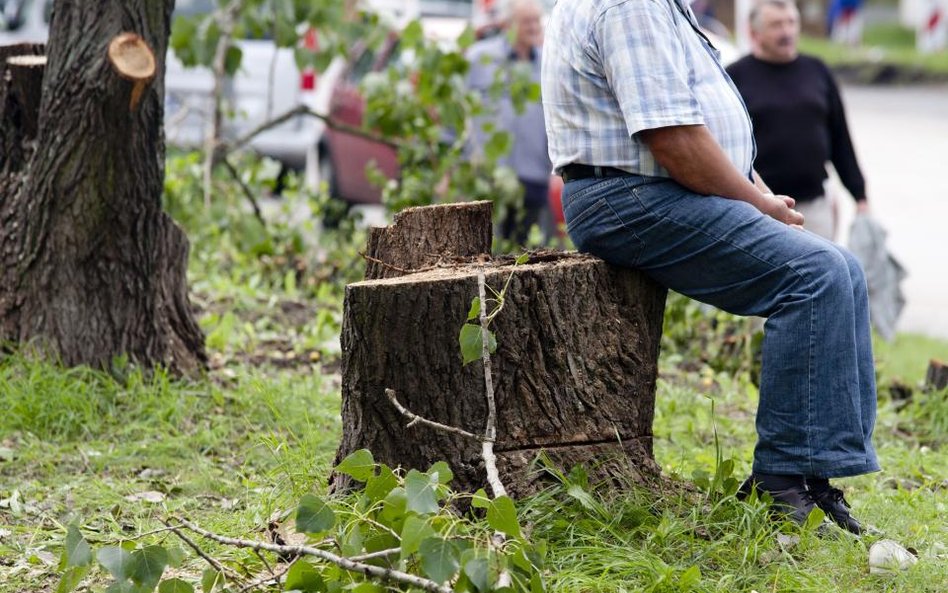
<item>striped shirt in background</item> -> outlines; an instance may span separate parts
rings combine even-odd
[[[550,155],[555,170],[571,163],[617,167],[639,175],[669,177],[668,171],[659,165],[636,132],[668,126],[704,124],[740,172],[750,175],[755,149],[750,120],[741,97],[720,63],[715,49],[695,30],[698,26],[692,11],[677,0],[560,0],[552,12],[544,44],[541,84]]]

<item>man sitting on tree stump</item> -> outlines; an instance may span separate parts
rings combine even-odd
[[[719,62],[718,52],[700,30],[694,16],[683,0],[579,0],[558,3],[552,14],[543,56],[542,93],[552,163],[564,180],[563,205],[569,234],[577,247],[618,265],[638,268],[669,288],[732,313],[766,317],[753,473],[740,489],[745,496],[755,486],[801,524],[816,506],[853,534],[862,532],[838,489],[831,487],[828,479],[862,474],[880,469],[871,441],[876,412],[876,394],[865,279],[858,262],[848,251],[802,228],[803,216],[794,210],[793,198],[774,195],[751,168],[755,152],[751,123],[739,95]]]

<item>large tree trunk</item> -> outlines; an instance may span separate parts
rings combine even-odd
[[[163,77],[173,0],[90,0],[79,2],[57,2],[53,13],[34,150],[25,163],[0,178],[0,339],[34,343],[58,356],[66,364],[106,365],[119,354],[146,366],[161,364],[183,373],[201,369],[205,362],[203,338],[189,307],[185,277],[188,247],[186,236],[161,209],[164,170]],[[140,53],[123,65],[118,55],[137,34],[157,63],[156,73],[139,76],[135,71],[148,56]]]
[[[519,496],[534,492],[543,483],[528,467],[541,451],[562,470],[582,462],[596,478],[640,479],[658,473],[652,454],[652,425],[658,350],[661,333],[665,290],[637,271],[613,267],[596,258],[579,254],[545,253],[517,266],[510,258],[494,260],[483,254],[417,273],[361,282],[347,286],[343,327],[343,436],[336,459],[367,447],[377,459],[389,465],[425,469],[438,460],[448,461],[455,473],[454,488],[471,491],[486,485],[480,443],[416,423],[410,427],[384,393],[391,388],[405,408],[425,418],[483,435],[487,411],[483,362],[462,366],[458,337],[478,288],[477,273],[484,271],[487,284],[500,292],[509,276],[506,303],[491,329],[496,332],[498,347],[491,360],[498,412],[496,451],[501,478],[512,495]],[[428,217],[457,230],[441,213]],[[337,474],[333,485],[345,489],[348,479]],[[460,233],[459,245],[470,244],[466,238],[480,233]],[[413,228],[421,223],[422,212],[414,212]]]

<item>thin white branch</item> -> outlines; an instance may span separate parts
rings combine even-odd
[[[482,357],[484,370],[486,399],[488,411],[485,430],[485,437],[482,441],[482,454],[485,464],[487,479],[495,498],[507,495],[503,484],[499,477],[493,447],[496,436],[496,408],[490,357],[486,308],[483,304],[486,300],[486,285],[484,273],[482,269],[478,274],[478,285],[479,299],[482,304],[479,315],[481,328],[482,342]]]
[[[350,557],[349,560],[356,562],[363,562],[372,559],[386,557],[392,555],[401,553],[401,547],[396,547],[357,556]]]
[[[206,538],[222,544],[238,547],[269,551],[284,555],[289,554],[312,556],[333,564],[347,571],[359,573],[389,581],[403,583],[436,593],[452,593],[452,589],[428,579],[397,570],[389,569],[359,562],[319,549],[306,546],[293,546],[272,544],[222,536],[206,530],[186,520],[175,518],[186,528]]]
[[[389,388],[385,388],[385,394],[399,412],[409,420],[409,426],[418,423],[443,431],[459,435],[481,441],[485,441],[488,437],[474,434],[459,428],[432,421],[417,415],[406,408],[398,401],[395,391]]]

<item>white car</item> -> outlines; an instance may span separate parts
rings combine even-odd
[[[234,139],[299,105],[306,105],[318,113],[327,113],[334,80],[343,69],[344,59],[335,60],[325,72],[299,71],[291,48],[277,48],[273,41],[262,39],[241,39],[236,42],[243,54],[240,69],[227,83],[225,98],[229,106],[224,132],[225,138]],[[213,114],[212,103],[213,74],[205,67],[188,68],[169,50],[166,57],[165,92],[165,127],[167,143],[175,146],[198,148],[202,145]],[[298,116],[255,137],[249,145],[259,153],[277,159],[291,168],[306,169],[312,183],[318,171],[318,146],[325,128],[324,122],[311,116]],[[0,0],[0,45],[24,42],[45,43],[48,37],[49,19],[53,0]],[[174,14],[191,16],[214,11],[214,0],[177,0]]]

